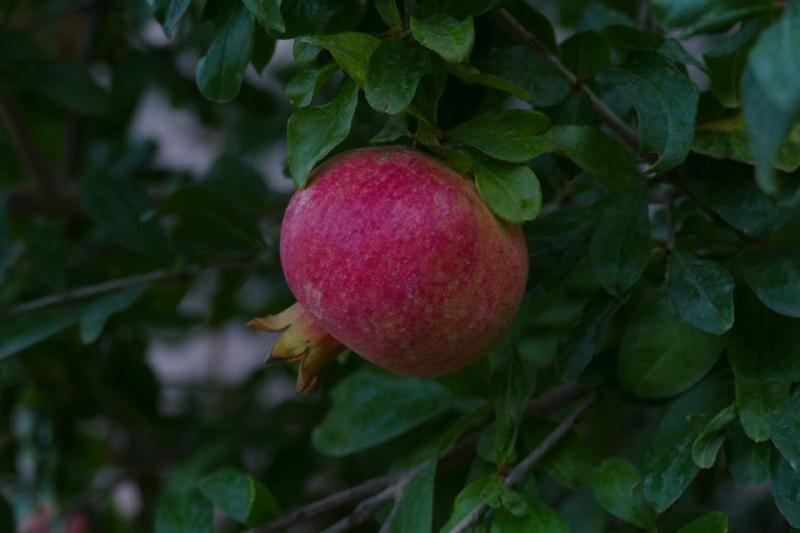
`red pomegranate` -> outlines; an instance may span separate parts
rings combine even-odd
[[[354,150],[332,158],[314,171],[308,187],[293,194],[282,223],[280,256],[286,279],[298,303],[278,315],[252,320],[251,328],[273,331],[289,328],[274,346],[270,357],[301,362],[298,391],[311,389],[321,368],[346,346],[378,366],[401,375],[428,378],[454,371],[473,363],[510,325],[522,301],[528,269],[528,256],[522,228],[497,220],[479,197],[472,182],[427,154],[405,147],[379,147]]]

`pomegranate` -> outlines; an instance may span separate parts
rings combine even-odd
[[[281,228],[280,255],[286,279],[298,303],[280,314],[251,321],[251,328],[274,331],[288,328],[272,349],[271,358],[299,361],[298,391],[312,389],[322,367],[346,346],[374,364],[397,374],[423,378],[434,377],[465,367],[481,356],[510,325],[522,301],[528,269],[528,256],[522,228],[497,220],[480,199],[472,182],[427,154],[405,147],[378,147],[354,150],[332,158],[314,171],[308,187],[295,193],[289,204]]]

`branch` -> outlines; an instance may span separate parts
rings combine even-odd
[[[395,482],[396,476],[387,475],[372,479],[343,491],[333,494],[280,517],[257,529],[257,533],[269,533],[282,530],[296,524],[303,522],[312,517],[343,506],[360,501],[377,491],[381,491]]]
[[[330,527],[341,527],[346,519],[349,526],[355,526],[367,520],[379,509],[394,498],[399,490],[423,468],[419,466],[394,475],[377,477],[345,490],[311,503],[274,520],[253,531],[257,533],[270,533],[296,525],[318,515],[361,500],[376,491],[382,491],[371,498],[366,500],[349,515]],[[543,416],[562,407],[591,392],[593,390],[579,384],[565,384],[549,390],[529,403],[527,413],[531,416]],[[471,456],[474,452],[480,430],[462,440],[439,459],[439,471],[443,467],[451,467],[459,463],[458,459]]]
[[[519,484],[534,466],[563,438],[567,435],[576,424],[584,413],[589,409],[596,399],[595,394],[566,418],[526,457],[510,471],[504,482],[505,488],[512,488]],[[450,533],[464,533],[480,520],[489,507],[486,503],[481,503],[462,519]]]
[[[595,94],[589,86],[584,83],[551,51],[532,33],[503,7],[495,11],[495,18],[509,33],[516,41],[527,45],[546,57],[569,81],[573,88],[579,89],[588,97],[593,108],[614,131],[630,146],[637,151],[639,146],[638,134]]]
[[[34,143],[25,123],[10,98],[4,95],[0,95],[0,119],[5,125],[10,137],[11,142],[28,174],[35,182],[42,196],[50,195],[54,186],[54,180],[45,164],[45,160]]]
[[[94,296],[147,283],[156,282],[193,276],[207,270],[215,270],[219,271],[246,268],[269,264],[273,261],[266,259],[258,259],[245,261],[227,261],[209,264],[191,264],[179,270],[163,269],[76,288],[0,309],[0,319],[4,319],[42,308],[79,301]]]
[[[369,520],[379,509],[396,498],[397,494],[405,484],[398,482],[388,487],[381,492],[372,497],[365,500],[357,506],[355,510],[331,526],[322,530],[322,533],[341,533],[346,531]]]

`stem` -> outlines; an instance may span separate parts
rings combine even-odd
[[[587,95],[593,108],[618,136],[636,151],[639,146],[638,134],[595,94],[589,86],[585,84],[567,67],[561,61],[555,54],[546,47],[543,43],[504,8],[495,11],[495,18],[509,33],[514,39],[521,43],[529,46],[547,58],[568,80],[572,86]]]
[[[396,496],[397,492],[421,470],[423,466],[418,466],[394,475],[386,475],[368,480],[360,484],[311,503],[276,519],[255,530],[258,533],[270,533],[302,523],[313,517],[358,501],[379,490],[382,491],[366,501],[349,515],[330,527],[343,527],[346,520],[348,527],[357,525],[365,521],[384,505]],[[578,384],[565,384],[549,390],[538,397],[530,401],[527,411],[529,416],[543,416],[564,406],[587,394],[593,390]],[[459,464],[458,459],[471,456],[474,452],[480,429],[452,448],[439,459],[439,470]],[[332,531],[344,531],[346,529]]]
[[[504,484],[505,488],[512,488],[519,484],[534,466],[554,447],[566,436],[577,423],[583,414],[589,409],[596,399],[595,394],[566,418],[526,457],[516,466],[512,469],[505,479]],[[481,503],[462,519],[450,533],[463,533],[467,531],[479,521],[489,508],[487,504]]]
[[[269,264],[273,261],[267,259],[244,261],[225,261],[209,264],[191,264],[179,270],[163,269],[76,288],[0,309],[0,320],[54,305],[70,303],[117,290],[143,284],[181,278],[195,275],[208,270],[215,270],[219,271],[246,268]]]

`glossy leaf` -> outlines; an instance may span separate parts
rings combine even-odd
[[[487,115],[479,116],[459,125],[448,131],[447,135],[451,138],[478,149],[494,158],[506,161],[523,163],[542,153],[535,140],[548,129],[550,122],[546,116],[536,111],[520,110],[509,110]]]
[[[168,0],[167,5],[167,9],[163,25],[166,36],[170,36],[188,10],[192,0]]]
[[[796,472],[800,472],[800,393],[795,393],[791,402],[777,420],[772,429],[771,439],[775,446]]]
[[[627,295],[619,298],[613,297],[601,292],[593,298],[585,307],[578,321],[574,323],[567,335],[561,337],[558,346],[558,355],[557,364],[560,376],[565,380],[569,380],[577,378],[593,358],[600,350],[610,327],[611,321],[619,310],[628,300]]]
[[[285,31],[285,24],[280,9],[282,0],[242,0],[245,5],[250,11],[257,21],[265,28],[280,32]]]
[[[638,124],[641,153],[658,153],[658,160],[650,169],[663,171],[674,167],[683,161],[691,149],[699,95],[699,91],[692,81],[678,69],[663,55],[654,51],[632,51],[621,66],[605,71],[598,77],[599,81],[610,88],[610,92],[627,100],[635,107],[638,115]]]
[[[729,523],[727,515],[723,512],[717,511],[702,516],[679,528],[676,533],[728,533],[729,529]]]
[[[106,323],[111,316],[124,310],[131,306],[141,295],[148,286],[141,286],[117,292],[98,298],[87,306],[80,319],[80,324],[81,340],[86,344],[90,344],[96,341],[102,333]]]
[[[510,94],[519,98],[526,99],[530,98],[530,92],[513,81],[501,76],[483,72],[479,70],[474,66],[461,63],[455,64],[450,63],[444,66],[445,70],[465,83],[470,84],[479,84],[483,86]]]
[[[353,374],[338,384],[332,391],[333,407],[313,434],[314,445],[321,451],[329,455],[342,456],[383,443],[444,412],[455,404],[456,398],[441,385],[433,381],[425,381],[368,371],[363,371]]]
[[[643,528],[652,528],[655,524],[656,514],[644,499],[641,490],[641,480],[638,472],[635,467],[625,460],[620,458],[611,458],[603,462],[595,471],[592,483],[592,491],[596,499],[608,512],[621,519]]]
[[[774,449],[773,445],[769,442],[756,443],[747,436],[741,426],[737,423],[728,429],[725,441],[725,452],[730,472],[737,483],[752,485],[760,484],[769,480],[770,472],[770,465]]]
[[[734,280],[724,266],[714,261],[698,259],[686,253],[677,251],[671,257],[667,283],[669,296],[684,321],[700,330],[710,334],[719,335],[730,329],[734,321],[734,305],[733,298]]]
[[[375,110],[392,115],[401,112],[411,103],[421,79],[429,70],[431,63],[429,54],[422,49],[394,39],[386,39],[381,41],[379,45],[372,54],[368,62],[364,88],[365,95],[368,102]]]
[[[779,460],[774,462],[772,470],[771,481],[772,495],[776,505],[785,519],[794,528],[800,528],[800,474],[794,470],[788,462],[784,460]]]
[[[365,82],[368,64],[370,57],[380,44],[380,40],[370,35],[356,32],[344,32],[336,34],[303,38],[305,42],[326,49],[341,67],[359,86],[363,86]]]
[[[160,501],[156,512],[155,523],[155,533],[211,533],[213,522],[213,509],[211,503],[196,489],[190,489],[184,493],[170,494],[165,495]]]
[[[554,510],[545,504],[530,497],[523,497],[527,510],[523,515],[517,516],[505,509],[501,509],[493,516],[490,533],[527,533],[531,532],[564,533],[569,533],[570,529],[566,521]]]
[[[76,322],[80,319],[80,313],[69,309],[45,309],[4,320],[0,328],[0,359],[16,354],[62,331]]]
[[[718,374],[705,380],[677,399],[670,405],[662,418],[645,454],[643,470],[643,485],[645,497],[650,501],[658,512],[663,512],[680,497],[695,477],[699,469],[692,457],[692,448],[694,443],[713,418],[733,400],[733,393],[728,375]]]
[[[490,381],[492,403],[495,411],[495,422],[494,449],[496,453],[496,462],[500,465],[506,465],[513,458],[516,446],[518,432],[524,416],[528,401],[534,389],[535,383],[535,374],[521,359],[516,351],[507,352],[496,357]]]
[[[745,431],[750,438],[758,442],[764,441],[770,437],[773,426],[789,403],[790,397],[790,384],[800,379],[800,346],[797,341],[797,328],[795,321],[772,312],[750,295],[744,293],[737,298],[738,319],[737,324],[726,338],[727,355],[733,369],[736,383],[736,398],[740,419]]]
[[[515,46],[492,52],[487,61],[487,67],[491,73],[511,81],[523,89],[524,95],[519,97],[530,101],[535,107],[543,107],[555,105],[563,101],[571,92],[569,81],[550,61],[527,46]]]
[[[397,0],[375,0],[375,7],[384,23],[388,26],[394,29],[398,29],[402,27],[403,22],[397,5]]]
[[[800,249],[794,248],[786,248],[771,247],[747,254],[742,261],[742,269],[746,282],[764,304],[772,310],[778,313],[795,318],[800,318]]]
[[[390,515],[388,529],[388,533],[402,533],[420,531],[431,531],[433,520],[433,510],[434,486],[436,470],[436,461],[429,461],[420,472],[403,487],[395,508]]]
[[[456,63],[466,61],[471,53],[474,42],[474,30],[472,18],[466,18],[460,21],[444,14],[438,14],[422,20],[411,18],[410,30],[415,39],[423,46],[435,52],[448,62]]]
[[[772,166],[778,148],[800,116],[800,56],[793,51],[800,48],[800,5],[793,2],[787,5],[779,19],[761,34],[749,55],[741,83],[742,106],[751,149],[756,161],[757,179],[762,189],[774,195],[778,189],[777,179]]]
[[[323,106],[298,109],[291,115],[287,124],[288,162],[292,177],[297,187],[303,188],[307,183],[310,172],[314,165],[322,159],[348,136],[358,100],[358,89],[353,82],[345,82],[339,89],[339,93],[333,101]]]
[[[636,310],[625,331],[621,344],[618,365],[620,381],[626,389],[643,398],[664,398],[680,393],[695,384],[712,368],[722,352],[723,343],[720,338],[700,331],[685,323],[664,291],[656,291]]]
[[[286,93],[291,103],[296,107],[308,107],[312,102],[314,97],[323,86],[330,80],[332,75],[336,72],[337,68],[335,64],[330,63],[320,67],[309,67],[300,71],[291,78],[286,87]]]
[[[448,520],[440,530],[440,533],[446,533],[450,531],[470,512],[481,503],[484,503],[488,494],[486,491],[493,487],[502,487],[502,478],[496,474],[492,474],[475,480],[466,485],[458,494],[453,505],[453,510]]]
[[[278,515],[280,511],[273,495],[262,483],[252,477],[237,469],[228,467],[220,469],[205,477],[199,481],[198,488],[207,499],[216,507],[222,510],[229,516],[250,527],[255,527]]]
[[[205,97],[216,102],[226,102],[234,99],[238,96],[251,55],[254,44],[255,23],[252,15],[244,5],[237,1],[229,2],[230,6],[216,22],[215,35],[206,55],[197,63],[196,74],[198,87]]]
[[[725,430],[728,425],[736,421],[737,417],[735,404],[733,404],[723,409],[712,418],[694,442],[692,448],[692,457],[695,463],[702,468],[710,468],[716,461],[717,455],[723,444],[725,439]]]
[[[590,259],[592,268],[601,284],[609,294],[620,296],[636,284],[648,262],[650,251],[650,235],[646,201],[641,194],[621,196],[606,204],[601,215],[602,223],[596,227],[590,243]]]
[[[473,166],[477,188],[480,195],[492,211],[499,217],[509,222],[518,224],[535,219],[541,209],[542,197],[540,185],[536,176],[528,166],[519,166],[485,161],[480,163],[475,162]]]

